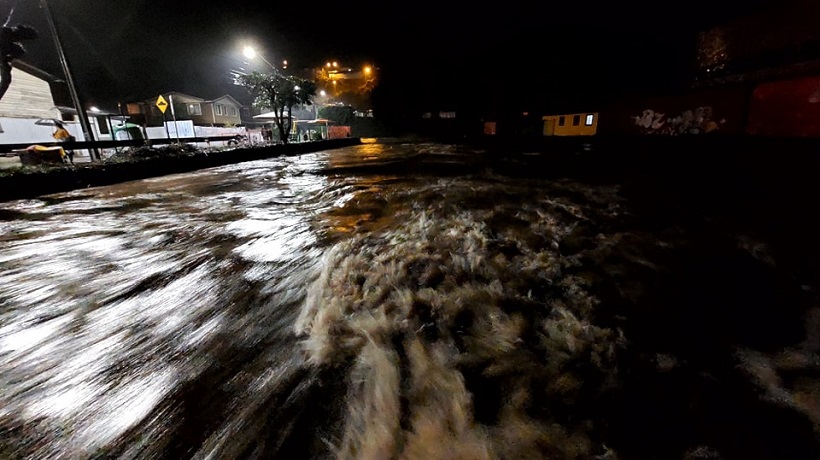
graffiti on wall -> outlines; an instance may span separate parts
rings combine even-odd
[[[691,110],[687,110],[673,117],[669,117],[664,113],[659,112],[649,109],[644,110],[641,115],[632,117],[635,124],[643,134],[680,135],[704,134],[719,131],[721,126],[726,123],[726,119],[716,120],[713,119],[713,110],[711,106],[704,106]]]

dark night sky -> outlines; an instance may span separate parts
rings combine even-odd
[[[117,100],[145,99],[161,91],[176,90],[211,98],[228,92],[241,97],[244,91],[229,84],[228,70],[246,66],[240,52],[243,41],[254,42],[272,62],[287,58],[293,67],[308,67],[333,58],[353,67],[369,61],[379,66],[382,83],[379,97],[394,104],[429,104],[521,106],[573,100],[581,102],[633,90],[664,89],[684,81],[693,57],[693,38],[698,29],[751,10],[763,0],[693,0],[675,3],[641,0],[628,3],[597,0],[573,2],[532,2],[508,1],[491,4],[419,0],[412,2],[365,1],[321,3],[317,2],[132,0],[49,0],[82,91],[89,103],[112,108]],[[41,39],[28,44],[30,62],[60,76],[55,51],[37,0],[0,0],[4,12],[16,5],[12,23],[27,22],[41,30]]]

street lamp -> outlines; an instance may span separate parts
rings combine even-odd
[[[245,46],[243,50],[243,55],[247,58],[251,60],[255,59],[257,56],[264,62],[273,70],[275,71],[277,70],[264,56],[260,54],[251,46]]]
[[[367,76],[371,75],[372,71],[372,68],[370,66],[366,66],[364,69],[364,74]]]
[[[89,142],[94,142],[94,132],[92,131],[88,117],[84,109],[84,105],[75,84],[73,74],[64,50],[62,44],[58,31],[56,20],[51,13],[47,0],[41,0],[41,4],[45,14],[57,51],[59,60],[64,73],[66,77],[66,84],[68,88],[70,96],[77,112],[80,124],[85,140]],[[97,160],[101,160],[99,152],[95,147],[91,149],[92,154]]]

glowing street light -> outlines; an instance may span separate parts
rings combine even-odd
[[[372,68],[370,66],[366,66],[364,69],[364,73],[369,76],[372,72]]]
[[[330,68],[331,67],[331,63],[329,62],[327,62],[326,65],[326,67]]]
[[[325,97],[327,95],[326,91],[322,90],[321,89],[320,93],[319,93],[321,97]]]
[[[276,72],[276,69],[265,57],[260,54],[251,46],[245,46],[243,50],[243,55],[247,58],[251,60],[255,59],[257,56],[270,67]]]
[[[335,60],[333,63],[333,67],[336,68],[338,67],[338,64]]]

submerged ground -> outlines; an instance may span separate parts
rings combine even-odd
[[[557,167],[547,155],[506,155],[441,144],[375,143],[295,157],[273,159],[0,204],[0,458],[391,458],[812,459],[820,457],[820,319],[813,251],[804,227],[784,236],[794,220],[765,225],[738,202],[657,180],[580,173]]]

